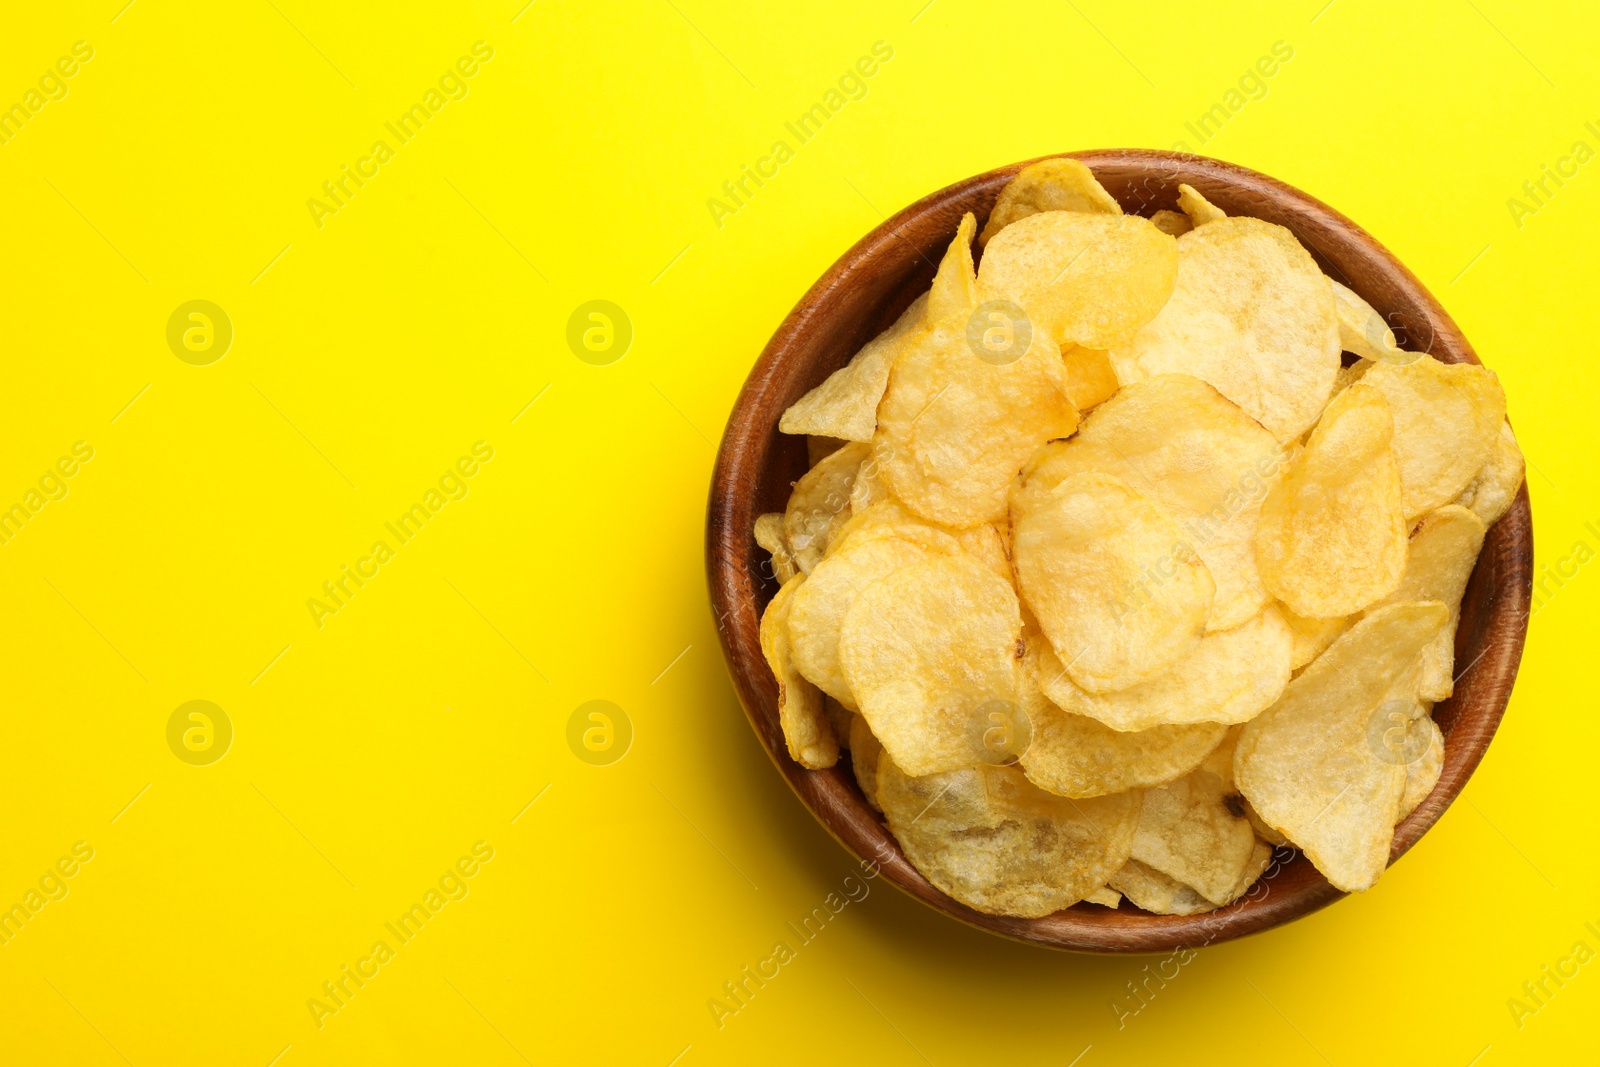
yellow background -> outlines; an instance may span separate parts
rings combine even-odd
[[[1600,568],[1584,568],[1534,619],[1518,687],[1499,737],[1459,803],[1376,889],[1272,934],[1204,950],[1119,1029],[1112,1003],[1153,959],[1072,957],[1010,944],[952,923],[877,882],[719,1030],[706,1004],[850,874],[853,864],[789,794],[748,728],[725,675],[703,584],[701,523],[715,440],[754,356],[812,279],[884,215],[969,173],[1057,150],[1177,144],[1269,172],[1332,203],[1371,230],[1433,289],[1504,382],[1529,467],[1541,564],[1558,561],[1600,516],[1594,338],[1600,163],[1590,162],[1519,228],[1505,202],[1600,124],[1599,19],[1586,5],[1333,3],[988,5],[966,0],[764,6],[705,0],[368,5],[100,0],[9,9],[0,39],[0,104],[19,99],[79,39],[95,54],[0,152],[5,225],[0,264],[0,506],[17,502],[80,439],[95,455],[1,552],[0,906],[19,901],[78,840],[95,854],[0,952],[0,1062],[37,1064],[678,1063],[1134,1063],[1572,1063],[1594,1054],[1600,963],[1590,963],[1519,1029],[1506,1003],[1600,924],[1593,679]],[[495,458],[339,612],[316,625],[306,605],[480,439]],[[426,928],[320,1029],[307,1005],[479,840],[495,854]],[[591,298],[617,302],[635,325],[631,350],[609,367],[580,362],[564,341],[568,315]],[[590,767],[567,748],[567,716],[591,698],[623,707],[636,735],[620,763]],[[167,348],[167,317],[192,298],[225,308],[236,337],[220,362],[192,367]],[[225,759],[196,768],[167,747],[168,716],[194,698],[223,707],[236,733]],[[880,40],[894,55],[809,144],[783,130]],[[384,130],[481,39],[495,54],[408,145]],[[1280,40],[1294,55],[1206,144],[1186,130]],[[319,229],[306,202],[382,137],[396,156]],[[705,202],[782,137],[795,157],[719,228]]]

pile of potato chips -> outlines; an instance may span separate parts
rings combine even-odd
[[[859,784],[918,869],[943,892],[982,912],[1038,918],[1080,901],[1189,915],[1230,904],[1257,882],[1279,844],[1296,846],[1340,890],[1366,890],[1386,868],[1394,828],[1436,785],[1444,746],[1430,709],[1452,693],[1458,606],[1486,533],[1516,497],[1524,469],[1495,374],[1402,349],[1377,311],[1322,272],[1288,229],[1250,217],[1229,217],[1184,185],[1177,210],[1127,216],[1080,162],[1056,158],[1024,169],[1004,190],[973,252],[975,217],[965,216],[930,288],[887,330],[783,414],[781,430],[807,436],[813,463],[782,512],[759,516],[754,532],[782,585],[761,619],[761,644],[778,682],[780,717],[791,757],[808,768],[830,768],[847,749]]]

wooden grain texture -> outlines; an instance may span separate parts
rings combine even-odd
[[[1322,908],[1342,896],[1302,857],[1280,849],[1279,863],[1247,898],[1206,916],[1155,916],[1127,904],[1113,910],[1083,903],[1037,920],[980,914],[945,896],[918,873],[861,795],[844,755],[836,768],[810,772],[789,759],[778,722],[775,684],[758,648],[759,613],[775,590],[766,554],[752,540],[753,519],[762,512],[782,510],[793,482],[806,470],[806,442],[777,432],[780,414],[891,322],[927,285],[964,211],[974,212],[981,227],[1004,184],[1030,160],[961,181],[914,203],[865,236],[829,269],[786,318],[756,362],[734,406],[716,460],[708,505],[706,559],[711,598],[724,654],[741,703],[771,759],[807,808],[856,857],[877,862],[890,882],[926,904],[973,926],[1016,940],[1058,949],[1100,953],[1161,952],[1204,945],[1263,931]],[[1366,232],[1327,205],[1266,175],[1216,160],[1140,149],[1066,153],[1087,164],[1127,212],[1145,215],[1176,205],[1178,183],[1190,183],[1225,212],[1261,218],[1290,228],[1328,274],[1350,287],[1389,319],[1404,346],[1449,362],[1480,362],[1463,334],[1422,284]],[[1480,762],[1508,703],[1524,645],[1531,593],[1532,559],[1531,514],[1525,486],[1507,515],[1490,529],[1464,597],[1456,648],[1456,694],[1433,710],[1445,737],[1445,764],[1437,787],[1395,831],[1392,864],[1438,820]]]

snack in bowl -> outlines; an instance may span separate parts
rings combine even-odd
[[[1367,889],[1388,863],[1393,827],[1433,789],[1444,746],[1430,709],[1450,695],[1459,604],[1486,534],[1517,494],[1522,464],[1493,372],[1403,348],[1381,315],[1326,275],[1287,228],[1223,212],[1186,184],[1168,218],[1124,214],[1088,168],[1054,159],[1023,170],[1001,194],[974,262],[975,216],[961,219],[925,297],[783,415],[780,430],[807,435],[818,462],[795,485],[786,510],[755,516],[752,530],[783,584],[762,621],[761,643],[779,684],[779,718],[792,759],[816,771],[848,755],[857,782],[915,867],[940,891],[981,913],[1038,919],[1084,900],[1188,916],[1227,906],[1249,892],[1281,844],[1299,849],[1338,890]]]

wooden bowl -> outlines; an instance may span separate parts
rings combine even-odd
[[[775,590],[766,555],[753,541],[752,524],[760,513],[783,510],[793,482],[807,470],[806,441],[778,433],[780,414],[888,325],[927,287],[963,213],[972,211],[982,226],[1002,187],[1028,162],[1009,165],[953,184],[907,207],[860,240],[823,275],[784,320],[749,375],[730,416],[716,462],[708,505],[707,562],[710,591],[724,653],[742,705],[770,757],[804,804],[856,858],[875,860],[891,882],[928,905],[971,925],[1009,938],[1059,949],[1102,953],[1157,952],[1214,943],[1268,929],[1321,909],[1341,896],[1304,857],[1285,849],[1253,895],[1210,914],[1188,917],[1151,915],[1125,902],[1115,910],[1082,903],[1038,920],[993,916],[974,911],[937,890],[906,860],[894,838],[860,793],[846,757],[828,771],[807,771],[789,758],[778,721],[775,683],[758,647],[758,616]],[[1462,333],[1426,288],[1371,236],[1331,207],[1270,177],[1217,160],[1156,151],[1104,150],[1069,154],[1085,163],[1126,212],[1144,215],[1175,206],[1179,182],[1191,184],[1226,213],[1258,217],[1288,227],[1329,275],[1348,285],[1394,324],[1403,347],[1425,351],[1446,362],[1480,362]],[[1392,864],[1435,823],[1478,765],[1505,711],[1523,650],[1531,593],[1532,551],[1531,515],[1525,486],[1508,513],[1490,529],[1463,600],[1456,642],[1456,695],[1433,710],[1446,739],[1443,771],[1435,789],[1394,832]]]

